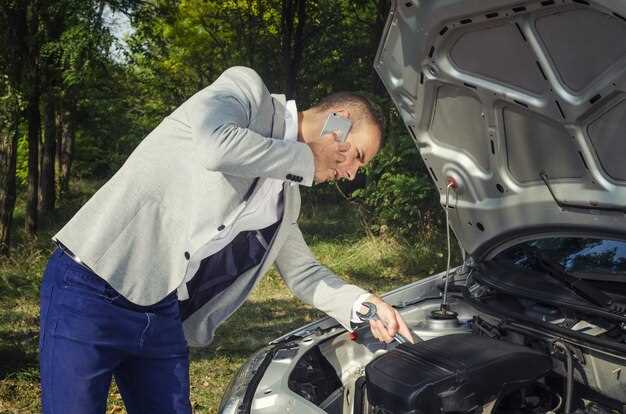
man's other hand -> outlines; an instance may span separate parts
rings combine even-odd
[[[372,334],[379,340],[388,343],[394,341],[393,336],[398,333],[408,340],[411,343],[415,343],[411,332],[399,313],[399,312],[390,305],[385,302],[379,297],[375,295],[371,295],[367,300],[368,302],[373,303],[376,307],[379,320],[370,320],[369,323]],[[363,307],[360,312],[365,313],[367,312],[367,308]]]
[[[309,141],[308,144],[314,156],[315,172],[315,182],[320,183],[336,178],[338,164],[346,160],[346,153],[350,147],[350,143],[341,143],[334,132],[322,136]]]

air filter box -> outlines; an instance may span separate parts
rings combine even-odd
[[[455,334],[435,338],[427,341],[414,344],[404,344],[374,360],[365,368],[368,400],[378,411],[400,414],[467,413],[495,399],[502,392],[509,392],[529,384],[548,373],[551,368],[551,358],[545,354],[530,348],[480,336],[463,334]]]

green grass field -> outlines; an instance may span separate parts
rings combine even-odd
[[[78,183],[70,196],[64,199],[55,215],[42,224],[42,231],[38,239],[26,241],[22,234],[17,230],[18,247],[9,259],[0,258],[0,413],[35,413],[40,412],[38,360],[38,294],[42,271],[52,247],[50,238],[93,192],[94,183]],[[444,262],[440,243],[435,247],[406,245],[390,237],[368,237],[361,224],[357,211],[346,201],[320,202],[310,194],[304,194],[303,209],[300,219],[300,224],[308,243],[322,263],[350,282],[381,293],[442,269]],[[215,341],[208,349],[192,349],[190,371],[192,404],[196,413],[215,413],[223,391],[235,371],[253,352],[271,340],[299,326],[319,318],[322,314],[298,301],[287,288],[276,271],[272,269],[258,286],[247,303],[219,328]],[[107,413],[125,413],[120,396],[112,387]],[[17,205],[15,228],[21,230],[23,222],[23,205]]]

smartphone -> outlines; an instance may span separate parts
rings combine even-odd
[[[322,136],[329,133],[334,132],[336,133],[338,138],[340,142],[345,142],[345,141],[353,123],[347,118],[340,115],[335,112],[329,114],[321,133]]]

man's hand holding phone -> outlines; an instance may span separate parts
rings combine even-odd
[[[332,112],[328,116],[323,127],[319,138],[308,143],[313,153],[315,161],[315,182],[319,183],[334,179],[337,177],[337,168],[338,164],[346,160],[346,153],[350,148],[350,144],[345,142],[348,134],[352,126],[352,122],[349,118],[342,116],[336,112]]]
[[[337,165],[347,159],[345,154],[350,148],[350,143],[340,142],[336,132],[331,132],[311,140],[307,143],[313,153],[315,166],[315,182],[319,183],[334,179],[337,173]]]

